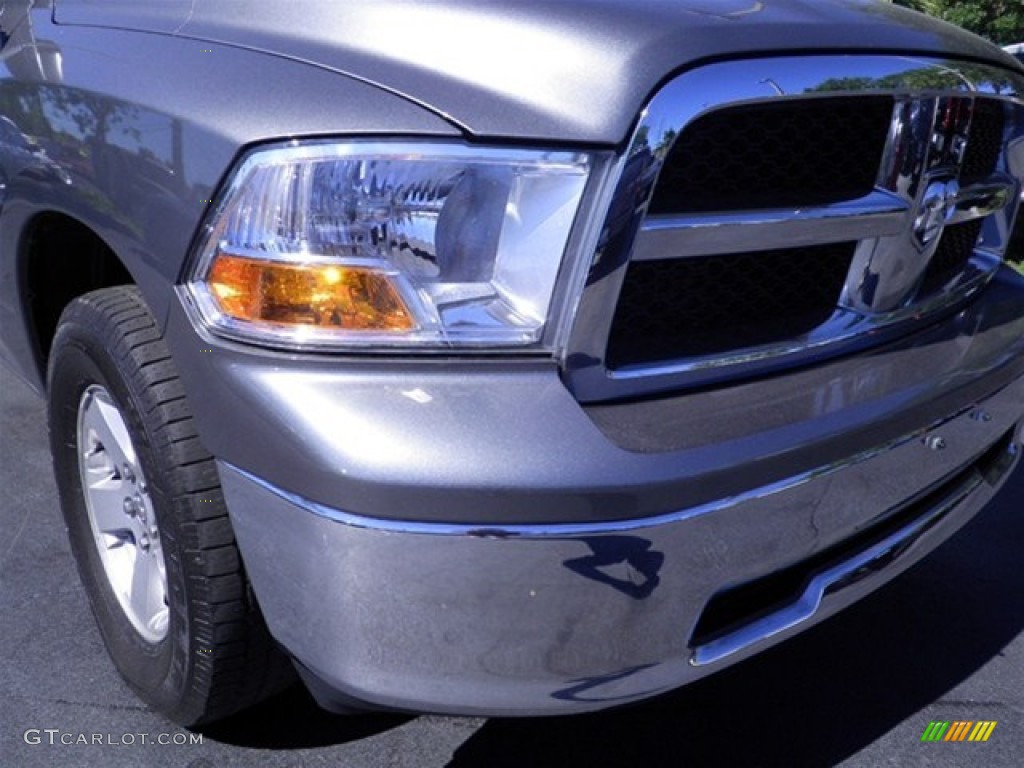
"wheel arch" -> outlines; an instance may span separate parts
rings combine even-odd
[[[23,312],[34,359],[34,370],[29,372],[44,382],[48,357],[61,313],[72,300],[92,290],[136,282],[124,262],[107,242],[93,229],[81,220],[62,212],[53,210],[39,212],[26,222],[21,239],[19,251],[19,280]]]

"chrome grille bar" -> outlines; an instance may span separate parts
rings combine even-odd
[[[632,261],[650,261],[743,252],[764,251],[788,247],[823,244],[898,234],[904,230],[911,208],[906,202],[887,192],[877,191],[860,200],[801,211],[783,210],[691,215],[683,216],[661,215],[647,217],[641,227],[632,256]]]

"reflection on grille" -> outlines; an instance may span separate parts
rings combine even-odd
[[[800,337],[832,317],[853,258],[854,242],[801,248],[664,261],[634,262],[628,269],[610,335],[606,363],[613,368],[693,356],[712,355]]]
[[[965,185],[986,179],[995,171],[1001,150],[1006,121],[1005,110],[1000,102],[989,100],[978,100],[975,105],[968,142],[961,173],[961,183]]]
[[[937,250],[925,274],[919,297],[924,298],[939,291],[951,281],[963,273],[973,253],[984,224],[983,220],[979,220],[948,227],[944,231]]]
[[[861,197],[871,192],[877,176],[891,121],[894,101],[888,96],[805,99],[730,107],[702,116],[686,127],[669,152],[649,209],[653,214],[743,210],[823,205]]]

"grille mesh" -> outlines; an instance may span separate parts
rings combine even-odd
[[[978,100],[975,105],[967,148],[961,172],[961,183],[968,184],[983,180],[995,171],[1001,151],[1006,121],[1005,109],[1000,102],[989,100]]]
[[[744,210],[825,205],[868,195],[875,184],[892,117],[893,98],[886,96],[805,99],[732,107],[709,113],[686,127],[669,152],[649,209],[654,214]]]
[[[853,242],[781,250],[662,261],[634,262],[628,269],[609,339],[606,361],[610,368],[695,356],[711,355],[775,342],[802,336],[827,320],[833,314],[850,267],[855,247]]]
[[[1006,255],[1009,262],[1024,274],[1024,205],[1021,205],[1017,212],[1016,223],[1012,232]]]
[[[943,233],[935,254],[927,269],[919,296],[923,298],[936,293],[965,270],[973,253],[984,224],[983,219],[948,227]]]

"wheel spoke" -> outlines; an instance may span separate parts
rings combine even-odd
[[[156,558],[138,546],[136,541],[136,553],[132,576],[130,598],[131,605],[141,620],[145,622],[150,618],[158,605],[162,603],[162,588],[156,563]],[[156,592],[161,592],[159,596],[155,595]]]
[[[124,510],[124,494],[121,481],[112,479],[104,479],[91,484],[87,490],[89,494],[93,518],[98,533],[114,535],[131,528],[131,522]]]
[[[99,444],[94,432],[87,432],[86,440],[89,444],[81,447],[83,463],[83,469],[91,479],[86,481],[90,482],[113,478],[117,478],[118,474],[108,453]]]
[[[114,405],[96,395],[91,398],[84,416],[84,426],[94,434],[103,451],[107,453],[110,462],[117,470],[126,463],[134,467],[136,463],[135,452],[122,417]]]
[[[147,626],[154,635],[161,636],[165,635],[169,622],[169,610],[166,605],[166,601],[162,601],[160,608],[147,623]]]

